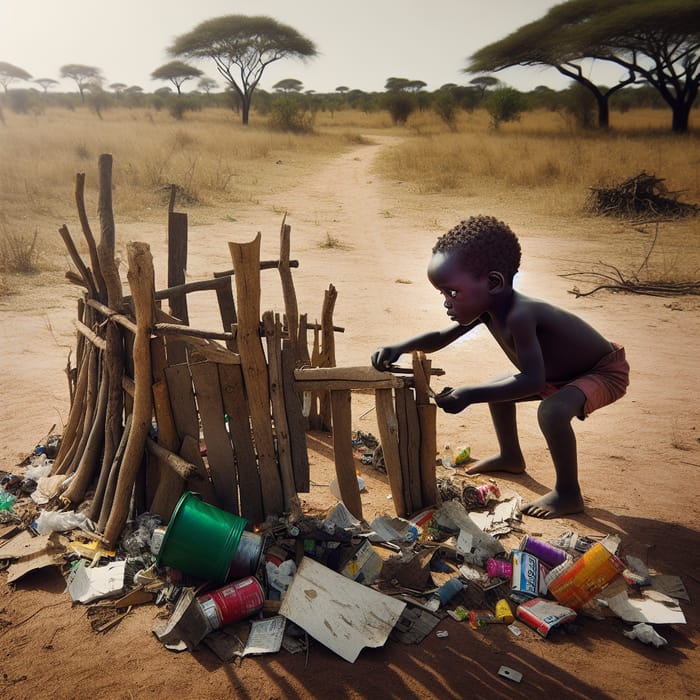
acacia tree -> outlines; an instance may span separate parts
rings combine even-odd
[[[643,80],[656,88],[673,111],[673,130],[677,132],[687,131],[689,112],[698,91],[700,51],[700,2],[696,0],[569,0],[550,9],[544,17],[522,27],[504,39],[484,47],[471,56],[466,72],[498,71],[508,67],[541,65],[550,66],[583,86],[593,94],[597,102],[599,127],[607,127],[609,122],[609,97],[624,86]],[[626,77],[610,88],[597,86],[585,75],[584,66],[587,59],[600,60],[614,63],[625,69]]]
[[[44,94],[46,94],[49,88],[53,87],[58,85],[58,81],[54,79],[50,78],[40,78],[33,81],[38,84],[43,88]]]
[[[181,95],[181,86],[186,81],[204,75],[201,70],[182,61],[174,60],[159,67],[151,73],[151,78],[155,80],[166,80],[170,82],[175,86],[178,95]]]
[[[274,90],[285,93],[300,93],[303,88],[303,82],[293,78],[288,78],[279,81],[274,85],[272,86]]]
[[[104,79],[99,68],[80,64],[66,64],[60,68],[60,74],[62,78],[68,78],[74,80],[78,88],[81,98],[81,102],[85,102],[85,90],[91,85],[98,84],[100,86]]]
[[[0,83],[7,94],[9,85],[16,80],[29,80],[33,77],[26,70],[7,62],[0,61]]]
[[[173,56],[181,56],[193,59],[209,58],[213,60],[219,73],[238,96],[241,103],[242,125],[248,125],[252,98],[266,67],[274,62],[287,57],[306,59],[318,55],[313,42],[291,27],[266,16],[228,15],[203,22],[190,32],[176,38],[168,52]]]

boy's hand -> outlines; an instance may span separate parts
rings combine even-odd
[[[457,413],[465,409],[469,404],[468,393],[468,389],[465,387],[455,389],[451,387],[445,387],[435,398],[436,404],[447,413]]]
[[[395,363],[402,353],[393,346],[385,346],[375,351],[371,357],[371,362],[375,369],[382,371],[385,371],[389,369],[391,365]]]

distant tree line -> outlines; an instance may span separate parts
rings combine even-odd
[[[308,130],[311,115],[320,110],[333,111],[345,108],[367,111],[388,110],[395,124],[404,124],[415,110],[433,109],[453,129],[458,111],[486,107],[495,127],[518,118],[526,109],[568,110],[582,127],[608,128],[611,105],[625,111],[638,106],[671,108],[673,132],[685,134],[700,82],[700,0],[568,0],[551,8],[543,17],[480,49],[470,57],[464,71],[475,75],[467,85],[447,84],[429,93],[423,80],[388,77],[383,93],[368,93],[341,85],[332,93],[321,94],[304,90],[301,81],[290,77],[277,83],[270,94],[258,86],[266,68],[272,63],[287,58],[306,60],[318,55],[314,43],[295,29],[266,16],[230,15],[207,20],[174,40],[168,51],[173,60],[153,70],[150,77],[172,84],[147,95],[140,87],[111,82],[107,91],[99,68],[71,63],[60,67],[60,76],[75,81],[81,104],[87,101],[98,115],[113,106],[165,108],[178,120],[188,112],[208,106],[225,106],[233,109],[247,126],[254,95],[256,110],[270,116],[279,129]],[[15,112],[39,111],[52,103],[75,109],[74,95],[49,93],[58,83],[51,78],[34,79],[25,69],[0,61],[0,82],[6,94],[0,104],[0,122],[3,103]],[[558,92],[542,86],[524,94],[500,82],[492,73],[514,66],[544,66],[553,68],[573,81],[568,89]],[[594,84],[584,68],[590,60],[613,63],[625,72],[614,86]],[[211,61],[224,83],[224,92],[216,92],[219,84],[187,61]],[[43,89],[18,89],[10,84],[32,81]],[[197,90],[183,94],[182,85],[197,78]]]

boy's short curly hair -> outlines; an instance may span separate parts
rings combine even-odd
[[[462,221],[436,240],[432,253],[456,251],[464,267],[474,274],[483,275],[491,271],[500,271],[510,283],[520,267],[521,247],[515,234],[506,224],[492,216],[478,215]]]

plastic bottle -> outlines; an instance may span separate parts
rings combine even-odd
[[[3,488],[0,488],[0,511],[3,510],[13,511],[13,505],[16,499],[16,496],[10,493]]]
[[[429,608],[436,609],[446,605],[460,592],[464,589],[464,583],[457,577],[453,577],[437,589],[437,592],[433,593],[429,602]]]
[[[501,578],[510,579],[512,575],[513,567],[509,561],[502,560],[500,559],[488,558],[486,562],[486,566],[488,578]]]

